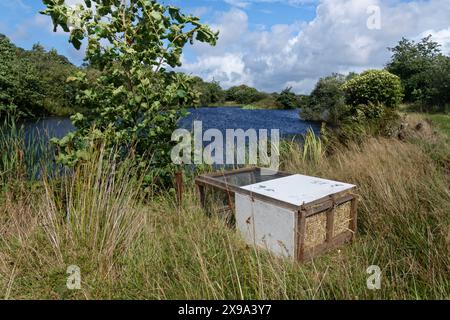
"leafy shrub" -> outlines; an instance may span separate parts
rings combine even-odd
[[[241,85],[239,86],[235,86],[228,89],[226,93],[226,101],[232,101],[236,102],[240,104],[249,104],[263,99],[268,96],[264,93],[260,92],[256,89],[245,85]]]
[[[253,104],[254,105],[259,108],[264,109],[280,109],[284,107],[280,104],[280,103],[274,96],[270,95],[269,96],[263,99],[258,101]]]
[[[203,81],[200,77],[194,77],[194,89],[200,93],[199,106],[209,106],[212,104],[220,103],[225,101],[225,92],[217,81],[207,82]]]
[[[333,74],[333,75],[320,79],[308,99],[306,105],[301,108],[301,117],[306,120],[319,121],[324,121],[332,124],[336,124],[338,123],[342,113],[346,112],[345,97],[342,87],[345,82],[345,76],[338,74]]]
[[[346,102],[350,105],[355,106],[359,105],[382,104],[390,108],[395,108],[402,102],[403,94],[402,84],[399,77],[384,70],[368,70],[346,82],[343,86],[346,98]]]
[[[22,117],[35,117],[49,114],[64,115],[74,113],[73,105],[75,94],[73,86],[65,81],[67,78],[75,73],[77,68],[64,57],[58,54],[56,50],[45,51],[41,45],[35,44],[32,49],[28,51],[17,47],[5,36],[0,34],[0,109],[5,113],[6,109],[15,109],[15,115]]]
[[[439,44],[431,40],[431,35],[417,42],[403,38],[395,47],[389,49],[392,53],[392,57],[387,66],[388,71],[400,77],[405,90],[405,100],[408,102],[417,102],[424,99],[433,87],[432,80],[430,76],[430,71],[436,63],[436,59],[440,54]]]
[[[284,109],[295,109],[300,107],[300,103],[295,93],[292,92],[292,87],[289,87],[285,89],[277,96],[277,102],[281,105],[282,105]]]

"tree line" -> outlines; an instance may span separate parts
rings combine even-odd
[[[27,117],[51,115],[55,115],[62,116],[72,114],[76,109],[75,100],[76,88],[65,80],[72,75],[77,71],[77,67],[72,64],[67,58],[60,54],[54,49],[47,51],[39,44],[35,44],[31,50],[25,50],[17,47],[4,35],[0,34],[0,115],[9,112],[13,112],[22,117]]]
[[[324,122],[333,127],[347,128],[346,134],[356,135],[360,133],[356,128],[369,127],[373,134],[383,133],[389,134],[396,122],[397,111],[402,104],[406,107],[416,110],[428,112],[448,112],[450,105],[450,57],[443,54],[439,45],[428,36],[417,42],[403,38],[395,47],[389,49],[392,53],[391,59],[382,70],[368,70],[360,74],[352,73],[348,75],[335,74],[319,79],[314,89],[307,98],[305,103],[301,110],[300,115],[303,119]]]
[[[77,102],[76,97],[81,87],[69,80],[79,72],[84,72],[90,82],[101,75],[100,69],[88,64],[78,67],[73,64],[64,56],[60,54],[54,49],[47,51],[39,43],[34,45],[31,50],[26,50],[16,46],[4,35],[0,33],[0,115],[9,112],[14,112],[16,116],[26,118],[48,116],[68,116],[84,110],[83,106]],[[301,107],[303,96],[297,95],[287,88],[280,93],[265,93],[246,85],[234,86],[225,91],[217,81],[207,82],[199,77],[194,77],[192,82],[193,88],[200,94],[192,103],[192,107],[199,106],[208,106],[224,104],[249,105],[260,108],[278,108],[293,109]]]
[[[228,89],[223,89],[218,81],[207,82],[199,77],[194,77],[194,86],[196,90],[200,92],[200,99],[197,106],[208,106],[224,104],[229,105],[233,104],[248,107],[272,109],[292,109],[301,108],[305,97],[304,95],[298,95],[293,92],[291,87],[288,87],[279,93],[268,93],[260,91],[255,88],[242,84],[244,85],[233,86]]]
[[[68,80],[80,70],[85,71],[91,80],[100,75],[100,71],[90,66],[77,67],[54,49],[47,51],[39,44],[35,44],[31,50],[25,50],[17,47],[4,35],[0,34],[0,112],[13,111],[23,117],[30,117],[54,115],[59,116],[69,116],[83,109],[76,101],[78,87]],[[192,86],[199,94],[192,106],[239,105],[257,108],[293,109],[302,108],[302,118],[308,120],[325,121],[331,124],[337,124],[355,101],[349,102],[349,87],[345,93],[344,83],[358,75],[352,72],[348,75],[334,74],[320,79],[310,95],[297,95],[289,87],[279,93],[266,93],[246,85],[235,86],[224,90],[217,81],[207,82],[199,77],[193,77]],[[389,49],[392,53],[392,58],[383,70],[399,77],[402,87],[403,97],[401,101],[421,111],[447,111],[450,103],[450,58],[442,53],[439,45],[429,36],[417,42],[403,38],[395,47]],[[385,90],[385,84],[381,82],[385,73],[373,73],[379,86],[374,85],[371,89],[374,95]],[[365,101],[358,101],[360,105],[370,102],[372,105],[381,101],[370,97]]]

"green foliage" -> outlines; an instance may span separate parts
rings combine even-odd
[[[241,86],[236,86],[229,88],[226,92],[226,101],[232,101],[236,102],[240,104],[250,104],[257,101],[264,99],[267,95],[267,94],[260,92],[256,89],[245,85],[239,85]]]
[[[403,91],[400,79],[398,76],[394,75],[387,71],[383,70],[368,70],[359,75],[355,76],[344,84],[343,89],[345,92],[346,100],[349,105],[356,106],[361,104],[366,105],[370,103],[375,104],[382,104],[390,108],[396,108],[401,103],[403,96]]]
[[[391,61],[387,64],[387,70],[400,77],[405,90],[405,101],[412,102],[424,106],[431,111],[435,106],[442,111],[450,102],[450,57],[446,56],[442,54],[438,43],[431,40],[431,36],[423,38],[420,42],[411,41],[404,38],[394,48],[390,48],[392,55]]]
[[[402,87],[398,77],[386,71],[369,70],[360,75],[352,74],[346,77],[336,74],[320,79],[310,96],[306,105],[301,111],[301,116],[307,120],[323,121],[333,126],[333,136],[340,142],[344,143],[358,141],[369,135],[378,135],[391,136],[397,124],[398,118],[395,108],[401,100]]]
[[[34,45],[32,50],[28,51],[18,48],[10,42],[6,36],[0,34],[0,118],[2,113],[13,112],[16,116],[27,117],[32,117],[50,114],[63,115],[72,113],[75,93],[73,88],[70,84],[66,83],[66,79],[76,71],[76,67],[71,64],[65,57],[61,56],[54,50],[46,52],[42,46],[38,44]]]
[[[316,137],[314,131],[310,128],[308,128],[307,132],[304,136],[302,156],[303,161],[311,164],[312,165],[316,165],[323,159],[324,153],[324,149],[322,141],[320,137]]]
[[[276,97],[272,95],[268,95],[268,96],[258,101],[251,104],[250,106],[251,106],[255,109],[281,109],[284,107],[280,103],[276,98]]]
[[[203,81],[200,77],[194,77],[194,87],[200,94],[199,106],[209,106],[213,104],[217,104],[225,101],[225,93],[218,81],[207,82]]]
[[[26,134],[24,125],[17,125],[17,119],[9,113],[0,123],[0,191],[6,189],[20,181],[32,181],[36,179],[41,175],[43,171],[51,172],[55,170],[54,161],[54,151],[50,145],[46,143],[43,137],[30,133]]]
[[[0,116],[5,115],[6,111],[15,111],[16,114],[22,116],[29,116],[33,114],[43,114],[42,102],[43,98],[42,82],[39,76],[36,66],[31,63],[29,59],[24,59],[21,50],[14,46],[7,37],[0,35]]]
[[[295,93],[292,92],[292,87],[289,87],[285,89],[277,96],[277,102],[282,105],[284,109],[295,109],[300,107],[300,102],[298,98]]]
[[[46,112],[53,115],[64,116],[70,115],[77,111],[75,103],[76,89],[67,79],[78,71],[78,68],[73,65],[67,58],[61,55],[54,49],[47,52],[41,45],[35,44],[32,50],[24,52],[24,55],[34,64],[36,68],[42,83],[41,89],[43,93],[43,106]]]
[[[301,113],[301,117],[306,120],[319,121],[325,121],[334,124],[338,123],[342,113],[347,109],[345,103],[345,96],[342,87],[345,82],[345,76],[338,74],[334,74],[319,80],[307,101],[306,105],[302,107]]]
[[[51,16],[56,30],[58,26],[70,34],[69,40],[75,48],[79,49],[83,41],[87,43],[86,61],[102,73],[91,82],[83,71],[69,80],[78,86],[77,102],[87,111],[72,117],[74,125],[78,128],[76,132],[57,142],[61,151],[60,161],[73,165],[84,159],[91,144],[98,139],[104,140],[108,147],[118,148],[124,154],[133,148],[137,162],[151,165],[156,176],[167,179],[173,168],[170,158],[171,135],[180,117],[184,115],[184,108],[195,104],[199,94],[193,88],[193,79],[185,75],[166,71],[166,67],[176,67],[181,65],[181,54],[185,45],[196,40],[214,45],[218,35],[212,32],[209,27],[200,23],[197,17],[182,14],[177,7],[161,5],[156,1],[84,0],[84,4],[73,7],[60,0],[43,0],[47,8],[42,13]]]

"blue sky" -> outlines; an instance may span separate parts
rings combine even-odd
[[[59,35],[52,34],[49,17],[39,15],[39,11],[45,8],[41,1],[37,0],[0,0],[0,32],[9,36],[16,45],[27,49],[31,48],[33,44],[39,42],[47,48],[55,48],[60,52],[68,56],[73,63],[80,64],[82,61],[82,54],[75,51],[69,45],[66,37]],[[225,12],[235,7],[249,9],[252,13],[249,17],[250,28],[257,30],[263,27],[269,27],[275,24],[288,23],[293,23],[297,21],[308,21],[314,18],[316,8],[313,1],[304,5],[298,5],[294,6],[283,3],[255,3],[251,4],[251,8],[242,1],[202,0],[166,0],[162,2],[183,8],[186,13],[193,13],[199,16],[206,22],[213,22],[221,12]]]
[[[346,72],[383,67],[389,58],[388,46],[392,46],[403,37],[418,39],[431,33],[435,40],[441,43],[446,54],[450,51],[450,0],[257,0],[167,0],[163,2],[181,7],[185,11],[200,16],[202,20],[221,32],[218,45],[214,49],[198,43],[185,50],[182,71],[201,76],[207,80],[217,80],[225,87],[245,83],[266,91],[278,91],[290,85],[296,92],[307,93],[312,89],[317,79],[333,72]],[[62,32],[53,33],[50,18],[37,13],[44,7],[39,0],[0,0],[0,33],[6,34],[19,46],[27,49],[39,41],[46,49],[55,48],[76,64],[81,64],[84,52],[73,49]],[[66,0],[66,2],[75,3],[82,0]]]

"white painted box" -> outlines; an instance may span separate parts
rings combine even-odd
[[[268,250],[277,256],[289,258],[299,261],[306,261],[321,253],[340,245],[352,239],[356,233],[357,207],[357,197],[354,192],[357,186],[351,184],[314,177],[283,172],[276,172],[272,175],[264,175],[261,168],[247,168],[238,170],[199,176],[196,180],[203,204],[205,200],[205,187],[211,187],[226,192],[230,209],[235,214],[236,228],[239,233],[247,243]]]
[[[342,243],[352,237],[355,230],[352,230],[352,202],[356,199],[348,193],[356,187],[350,184],[297,174],[240,187],[247,193],[236,192],[235,201],[236,227],[247,243],[266,249],[279,256],[302,260],[310,258],[317,253]],[[338,235],[332,233],[336,229],[332,224],[337,224],[336,214],[339,210],[348,217],[345,222],[348,226],[341,229]],[[327,206],[326,201],[335,198],[331,206]],[[321,208],[315,213],[314,208]],[[329,229],[332,235],[327,235]]]

